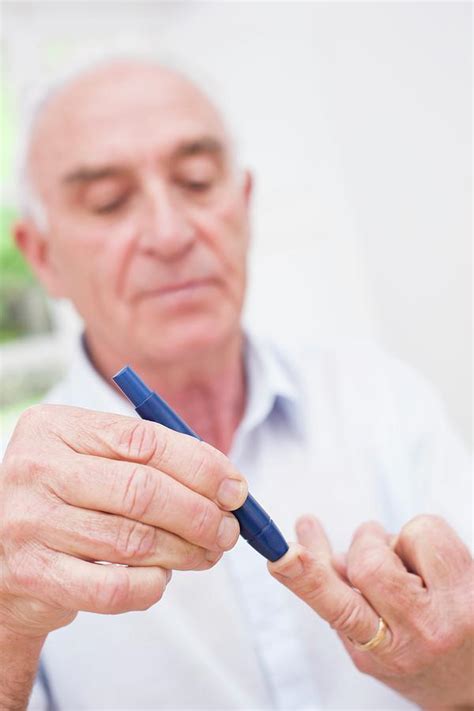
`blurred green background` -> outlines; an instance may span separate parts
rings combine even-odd
[[[16,133],[17,123],[13,108],[13,102],[2,75],[0,86],[0,137],[1,141],[0,162],[1,195],[0,206],[0,364],[1,370],[0,407],[0,428],[2,432],[8,429],[22,410],[39,399],[55,379],[51,371],[45,375],[34,371],[29,375],[19,369],[16,374],[8,365],[14,362],[22,361],[31,349],[33,340],[53,332],[53,319],[50,305],[44,292],[15,245],[12,230],[17,214],[14,195],[14,152],[17,138]]]

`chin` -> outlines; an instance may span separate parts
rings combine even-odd
[[[187,362],[213,354],[221,347],[237,338],[241,330],[240,315],[229,318],[229,314],[210,315],[204,314],[184,319],[176,319],[168,325],[160,327],[155,330],[156,335],[151,340],[148,336],[145,350],[149,357],[156,361],[172,363]]]

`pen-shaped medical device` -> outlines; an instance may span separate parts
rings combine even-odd
[[[165,426],[177,432],[183,433],[201,439],[172,409],[167,403],[148,387],[130,367],[126,366],[113,377],[115,383],[133,404],[138,415],[145,419]],[[275,561],[282,557],[288,550],[288,545],[279,530],[270,517],[249,493],[247,498],[242,506],[232,512],[236,517],[240,526],[240,533],[252,547],[270,561]]]

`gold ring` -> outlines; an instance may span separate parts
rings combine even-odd
[[[349,638],[354,647],[362,651],[370,651],[376,648],[385,638],[387,634],[387,626],[385,622],[382,617],[379,617],[378,626],[377,630],[375,634],[371,639],[364,643],[359,643]]]

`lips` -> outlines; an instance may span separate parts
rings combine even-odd
[[[201,289],[215,285],[215,280],[210,278],[194,279],[168,284],[157,288],[144,290],[141,294],[141,298],[158,298],[166,300],[171,300],[175,299],[179,300],[184,299],[191,298]]]
[[[195,279],[174,284],[167,285],[156,290],[154,290],[154,293],[160,295],[164,295],[188,291],[204,286],[212,284],[212,279]]]

